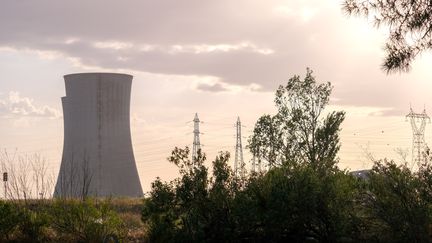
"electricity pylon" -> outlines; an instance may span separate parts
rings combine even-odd
[[[239,116],[236,123],[236,147],[235,156],[234,171],[236,176],[238,176],[243,177],[245,174],[245,166],[243,156],[242,144],[241,139],[241,124]]]
[[[193,120],[194,124],[194,128],[193,132],[194,136],[193,146],[192,155],[192,161],[195,163],[198,155],[198,150],[202,149],[201,148],[199,134],[200,136],[199,125],[200,121],[198,117],[198,114],[196,113],[194,118]]]
[[[415,166],[419,167],[427,161],[429,150],[425,141],[425,132],[426,122],[429,121],[430,123],[430,117],[426,113],[425,108],[422,113],[414,113],[411,107],[410,109],[410,113],[405,117],[410,119],[413,135],[412,151],[412,155],[411,170]]]

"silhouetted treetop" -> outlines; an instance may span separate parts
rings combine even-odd
[[[343,7],[344,12],[350,15],[359,15],[373,18],[375,26],[380,27],[383,25],[389,26],[389,37],[385,46],[385,50],[387,55],[382,66],[387,73],[395,71],[408,71],[413,61],[417,55],[432,48],[432,2],[428,0],[344,0]]]
[[[249,139],[249,148],[252,154],[259,160],[263,159],[268,162],[269,167],[288,161],[300,163],[310,163],[320,167],[332,167],[336,162],[337,153],[340,147],[339,133],[341,124],[346,116],[343,111],[335,112],[331,112],[324,116],[324,109],[328,105],[332,87],[329,82],[322,83],[318,83],[312,74],[312,70],[307,69],[306,75],[303,80],[297,75],[290,78],[285,86],[282,85],[277,89],[275,97],[275,104],[278,112],[275,116],[264,115],[258,119],[254,129],[253,134]]]

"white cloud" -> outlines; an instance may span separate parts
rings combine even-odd
[[[34,104],[34,100],[30,98],[26,97],[22,97],[18,92],[14,91],[10,91],[6,97],[0,97],[0,116],[5,117],[19,117],[17,118],[24,117],[43,117],[51,119],[56,119],[61,117],[61,113],[57,110],[51,107],[47,106],[38,106]]]
[[[195,90],[203,91],[208,92],[227,92],[234,93],[247,92],[251,92],[262,91],[262,87],[258,84],[254,83],[252,83],[248,85],[235,85],[224,82],[216,78],[203,78],[195,82],[194,87]]]
[[[112,49],[116,50],[129,49],[134,47],[135,46],[131,43],[127,42],[114,41],[110,41],[106,42],[100,41],[101,42],[96,42],[92,45],[96,48],[105,49]]]
[[[66,44],[73,44],[78,42],[81,40],[78,38],[68,38],[63,42]]]
[[[137,43],[117,41],[99,41],[91,43],[94,48],[103,49],[109,49],[119,51],[133,51],[148,52],[152,51],[165,52],[172,54],[182,53],[203,54],[208,53],[225,52],[244,51],[266,55],[273,54],[275,50],[268,48],[260,47],[253,43],[249,41],[245,41],[236,43],[232,43],[206,44],[206,43],[190,45],[186,44],[160,45],[156,45],[144,43]],[[68,44],[72,44],[78,42],[73,39],[64,43]],[[85,44],[85,41],[80,41]]]
[[[267,48],[262,48],[250,42],[241,42],[237,44],[216,44],[212,45],[208,44],[190,45],[173,45],[169,48],[171,53],[182,53],[180,52],[198,54],[203,53],[222,52],[243,51],[247,51],[261,54],[266,55],[273,54],[274,50]]]

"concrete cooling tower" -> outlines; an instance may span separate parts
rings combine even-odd
[[[138,197],[143,195],[132,148],[130,128],[130,98],[132,79],[131,75],[111,73],[82,73],[65,75],[66,96],[62,98],[64,125],[64,144],[61,165],[54,193],[54,197],[117,196],[123,196]]]

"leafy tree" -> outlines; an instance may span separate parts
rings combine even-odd
[[[235,199],[233,210],[234,217],[237,222],[237,239],[244,240],[251,240],[259,242],[302,242],[306,241],[319,242],[337,242],[357,239],[360,226],[354,207],[358,196],[357,183],[356,179],[341,170],[330,173],[323,173],[308,164],[276,167],[270,170],[264,176],[252,178],[246,189],[238,193]]]
[[[363,198],[363,208],[369,216],[368,227],[365,231],[369,233],[371,238],[378,239],[389,242],[432,242],[432,233],[431,229],[432,221],[431,201],[432,195],[430,190],[432,178],[430,176],[431,167],[421,169],[418,173],[414,173],[404,165],[397,166],[393,161],[384,160],[376,163],[369,175],[368,189]]]
[[[151,190],[149,198],[144,199],[144,206],[142,212],[142,221],[147,224],[148,231],[148,235],[150,242],[174,242],[175,232],[178,222],[175,208],[176,205],[175,200],[175,194],[173,185],[170,183],[162,182],[160,178],[157,178],[152,184]]]
[[[252,154],[259,160],[258,163],[262,163],[261,159],[268,161],[269,167],[272,167],[282,158],[283,154],[284,145],[280,128],[279,120],[275,116],[267,115],[262,115],[258,120],[255,125],[253,132],[253,136],[249,137],[249,148]]]
[[[265,115],[259,118],[255,126],[253,134],[249,139],[249,148],[253,155],[260,159],[262,158],[268,161],[270,166],[283,161],[293,161],[299,163],[310,163],[318,167],[323,165],[330,167],[334,165],[337,153],[340,147],[339,140],[339,134],[340,126],[345,117],[345,112],[331,112],[323,120],[322,115],[325,108],[328,103],[332,88],[331,83],[326,83],[318,84],[312,74],[312,70],[307,69],[306,76],[303,81],[297,75],[289,79],[286,86],[281,86],[276,90],[275,104],[277,108],[277,114],[273,116]]]
[[[235,184],[233,173],[227,164],[229,157],[229,153],[222,153],[218,155],[213,163],[213,176],[209,178],[208,169],[204,166],[205,156],[200,150],[197,157],[193,162],[189,158],[189,149],[186,147],[185,149],[175,148],[168,160],[174,164],[179,168],[180,178],[169,183],[163,182],[159,179],[152,183],[152,190],[149,198],[145,199],[144,206],[142,213],[142,219],[149,227],[149,237],[151,242],[201,242],[206,240],[215,242],[226,241],[231,234],[230,211],[230,207],[236,183]]]
[[[384,70],[388,72],[397,71],[408,71],[413,60],[421,53],[432,48],[432,3],[428,0],[344,0],[343,9],[348,15],[362,15],[368,17],[372,17],[376,26],[387,25],[389,28],[389,37],[385,46],[385,50],[387,55],[382,66]]]

